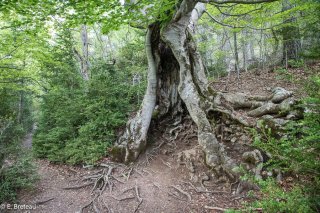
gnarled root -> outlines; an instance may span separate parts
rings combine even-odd
[[[297,117],[299,113],[295,112],[294,106],[297,104],[297,101],[292,97],[293,93],[282,88],[278,87],[273,90],[273,94],[269,96],[251,96],[241,93],[219,93],[214,97],[212,102],[206,102],[207,113],[218,112],[228,115],[230,119],[235,120],[245,126],[252,127],[257,126],[257,118],[266,115],[274,115],[277,117],[281,117],[286,116],[291,114],[293,116],[288,116],[288,118],[293,118]],[[236,109],[244,109],[245,111],[241,113],[237,112]]]

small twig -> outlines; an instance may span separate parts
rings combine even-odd
[[[143,177],[143,176],[138,170],[138,169],[133,170],[138,174]]]
[[[170,192],[168,192],[168,196],[169,195],[181,201],[188,202],[187,200],[181,198],[174,194]]]
[[[142,169],[142,172],[147,173],[145,174],[151,175],[151,174],[148,170],[144,169]]]
[[[117,181],[123,184],[124,184],[124,182],[113,176],[111,177],[113,178]]]
[[[132,172],[133,168],[131,167],[128,173],[126,181],[127,180],[128,181]]]
[[[152,182],[153,185],[159,189],[160,189],[160,185],[159,187],[156,183]]]
[[[171,170],[172,168],[169,163],[164,161],[164,160],[160,158],[163,164],[170,168]]]
[[[68,170],[70,170],[72,172],[77,174],[78,173],[75,169],[71,168],[68,168]]]
[[[134,212],[135,213],[136,213],[143,200],[141,198],[141,200],[137,206]]]
[[[125,189],[122,193],[123,194],[129,191],[134,189],[134,187],[130,187],[132,188]]]
[[[136,183],[135,188],[135,190],[138,201],[141,201],[142,199],[139,194],[139,189]]]

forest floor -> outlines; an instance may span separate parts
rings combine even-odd
[[[249,197],[245,193],[235,194],[239,182],[232,183],[224,176],[217,176],[206,167],[201,156],[201,152],[197,143],[196,128],[190,120],[186,117],[174,141],[170,141],[167,136],[173,133],[169,125],[153,124],[151,139],[152,143],[144,154],[134,164],[126,165],[112,163],[106,158],[101,160],[100,167],[80,167],[54,164],[42,159],[35,160],[40,180],[35,185],[35,189],[31,191],[20,191],[18,200],[20,204],[37,204],[36,209],[29,212],[64,213],[80,212],[84,206],[83,212],[108,212],[121,213],[134,212],[155,213],[168,212],[172,213],[179,212],[220,212],[225,209],[234,208],[238,209],[242,207],[244,201],[252,201],[258,197]],[[264,72],[257,75],[250,72],[240,74],[240,82],[234,74],[217,80],[211,84],[216,90],[224,91],[228,82],[228,92],[241,92],[258,95],[269,95],[273,87],[282,87],[288,90],[294,91],[297,97],[303,96],[300,83],[309,75],[302,69],[291,69],[286,73],[280,75],[276,72]],[[98,197],[92,184],[74,189],[63,189],[66,187],[81,186],[88,183],[85,178],[106,172],[106,170],[110,171],[107,182],[106,189]],[[232,157],[239,160],[242,156],[237,154],[239,150],[242,152],[250,149],[251,138],[240,133],[236,141],[225,141]],[[25,147],[31,147],[31,134],[24,141]],[[313,66],[320,66],[319,63]]]

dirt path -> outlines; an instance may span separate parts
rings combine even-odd
[[[153,213],[169,212],[211,212],[203,207],[207,205],[218,206],[224,208],[236,207],[239,206],[239,200],[232,201],[233,196],[230,192],[230,183],[222,179],[215,179],[201,161],[194,161],[194,171],[189,171],[188,162],[178,161],[179,153],[185,151],[191,155],[196,154],[198,148],[196,144],[196,140],[183,142],[176,145],[174,154],[170,145],[164,145],[155,153],[143,155],[138,162],[129,166],[117,165],[111,174],[119,180],[113,180],[112,192],[108,187],[100,197],[96,205],[101,212],[108,212],[104,206],[104,202],[108,207],[110,211],[116,213],[137,212]],[[86,176],[92,175],[102,168],[84,168],[61,165],[54,165],[45,160],[36,160],[35,162],[38,167],[38,171],[40,179],[36,184],[35,190],[21,192],[19,198],[19,203],[29,205],[45,201],[42,205],[37,205],[35,210],[30,212],[63,213],[70,213],[77,212],[95,197],[91,193],[92,185],[78,189],[66,190],[63,187],[81,185],[81,180]],[[126,189],[134,188],[137,187],[142,201],[140,205],[134,194],[134,189],[125,193]],[[83,212],[94,212],[92,207],[88,207]],[[200,184],[202,179],[205,179],[205,186]],[[109,164],[107,160],[100,163]],[[155,144],[151,150],[155,147],[160,144]],[[115,199],[123,199],[125,200],[119,201]],[[196,192],[198,190],[203,192]]]

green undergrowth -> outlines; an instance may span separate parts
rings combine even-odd
[[[0,163],[0,204],[6,202],[15,201],[18,191],[24,189],[30,189],[35,181],[37,176],[36,173],[31,152],[21,147],[21,142],[27,132],[31,131],[33,122],[31,111],[31,98],[27,91],[20,91],[10,88],[0,88]]]
[[[0,172],[0,203],[7,202],[11,201],[12,202],[16,201],[18,191],[23,189],[26,190],[33,190],[33,185],[38,178],[38,176],[36,172],[36,168],[33,162],[33,157],[31,151],[23,149],[20,145],[21,141],[17,140],[10,146],[6,148],[8,149],[2,150],[7,153],[11,153],[7,158],[5,164]]]
[[[74,45],[76,44],[69,31],[65,31],[58,35],[57,42],[54,46],[49,46],[52,55],[42,62],[42,76],[45,81],[46,88],[41,96],[38,100],[39,104],[37,116],[37,124],[38,128],[34,135],[33,148],[35,155],[40,158],[46,158],[52,162],[72,164],[94,164],[103,157],[108,155],[108,151],[112,146],[115,140],[118,130],[124,126],[130,114],[136,110],[141,101],[140,95],[145,88],[143,79],[136,84],[133,83],[133,76],[138,74],[135,71],[144,69],[145,61],[140,60],[139,63],[132,63],[130,56],[135,54],[140,56],[142,51],[140,45],[140,40],[127,46],[120,52],[116,63],[115,59],[112,63],[104,58],[97,58],[90,60],[89,75],[89,80],[85,80],[81,74],[80,65],[74,54]]]
[[[293,182],[289,184],[291,186],[287,187],[282,184],[275,181],[273,177],[265,180],[253,180],[260,186],[261,190],[262,198],[252,203],[244,204],[249,212],[256,208],[261,208],[267,212],[319,212],[320,208],[320,165],[319,161],[320,157],[320,116],[319,112],[320,106],[320,77],[318,73],[310,78],[306,84],[306,90],[310,96],[304,99],[303,105],[305,109],[304,118],[298,121],[293,121],[287,124],[285,128],[285,135],[279,139],[271,134],[271,129],[265,129],[254,134],[254,146],[259,149],[271,155],[271,159],[264,163],[264,168],[270,171],[274,169],[280,169],[283,173],[283,183],[286,183],[286,177],[292,178]]]
[[[107,148],[111,147],[116,138],[116,130],[125,124],[130,112],[135,109],[134,95],[138,88],[128,85],[120,73],[101,72],[95,74],[90,81],[86,92],[80,88],[71,90],[64,88],[60,88],[52,90],[43,98],[40,117],[39,126],[34,139],[34,150],[37,157],[45,157],[54,162],[65,162],[71,164],[78,164],[80,163],[93,164],[102,157],[107,155]]]

